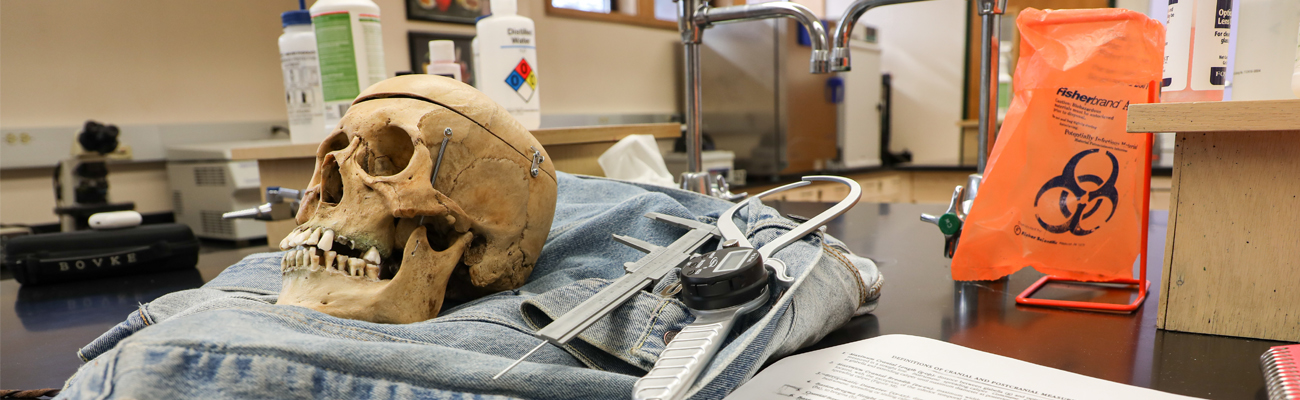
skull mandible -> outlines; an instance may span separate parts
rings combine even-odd
[[[522,286],[534,266],[550,228],[556,200],[555,168],[537,139],[498,104],[479,91],[456,80],[430,75],[405,75],[379,82],[362,92],[352,104],[333,133],[317,149],[315,170],[296,218],[300,225],[279,244],[288,251],[282,263],[283,284],[278,303],[311,308],[337,317],[387,323],[412,323],[432,318],[438,315],[445,298],[466,299]]]

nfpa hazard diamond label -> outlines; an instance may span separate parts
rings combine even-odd
[[[521,59],[520,61],[505,79],[505,83],[511,87],[525,102],[529,101],[535,92],[537,84],[537,77],[535,72],[525,59]]]

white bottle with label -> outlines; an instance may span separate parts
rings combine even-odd
[[[379,7],[372,0],[318,0],[310,9],[317,45],[321,75],[325,125],[332,131],[350,104],[362,90],[386,78],[387,74],[384,59]]]
[[[1161,102],[1222,101],[1224,87],[1229,75],[1227,64],[1229,49],[1230,24],[1232,17],[1231,0],[1169,0],[1168,17]]]
[[[291,143],[320,143],[330,131],[324,129],[323,103],[315,37],[311,24],[310,13],[306,10],[293,10],[282,14],[284,33],[280,36],[278,41],[281,57]]]
[[[475,80],[477,88],[501,105],[527,129],[537,129],[540,125],[538,69],[533,20],[516,14],[516,0],[495,0],[490,3],[492,15],[476,23],[478,55]]]
[[[430,62],[426,68],[426,74],[443,76],[463,82],[462,76],[461,65],[456,62],[454,41],[448,40],[433,40],[428,42]]]
[[[1295,98],[1287,83],[1291,78],[1294,67],[1294,49],[1298,43],[1295,33],[1300,25],[1300,0],[1240,0],[1237,15],[1238,24],[1231,97],[1233,101],[1244,100],[1270,100]]]

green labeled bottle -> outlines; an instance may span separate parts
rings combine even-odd
[[[372,0],[318,0],[310,9],[320,67],[321,85],[324,101],[324,121],[329,132],[335,129],[351,103],[362,90],[386,78],[379,7]]]

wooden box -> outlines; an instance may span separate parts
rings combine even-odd
[[[1166,330],[1300,342],[1300,136],[1300,100],[1276,100],[1132,105],[1128,117],[1128,132],[1177,132],[1170,198],[1170,208],[1157,325]]]

